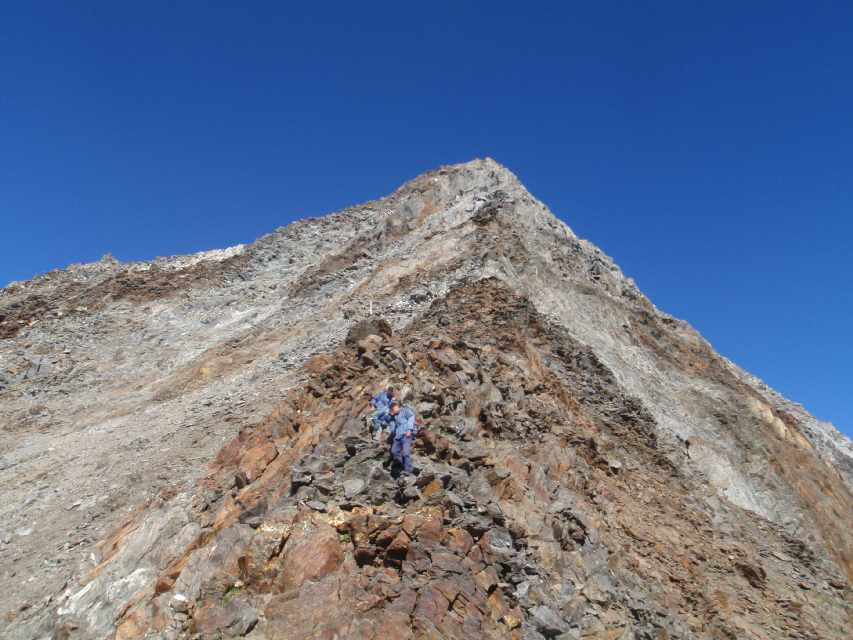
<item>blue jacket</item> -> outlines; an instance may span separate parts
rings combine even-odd
[[[391,398],[388,396],[387,391],[383,391],[370,399],[372,404],[379,414],[385,413],[389,410],[391,402]]]
[[[409,406],[403,406],[394,418],[392,428],[395,439],[404,437],[407,432],[411,432],[413,438],[417,433],[417,428],[414,411]]]

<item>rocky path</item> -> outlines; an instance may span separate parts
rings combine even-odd
[[[592,352],[540,317],[527,302],[493,280],[454,290],[400,336],[369,335],[370,325],[333,357],[319,357],[310,363],[311,378],[256,427],[246,429],[220,452],[209,473],[192,495],[168,497],[135,517],[102,546],[105,560],[82,590],[66,592],[58,626],[69,638],[117,624],[119,638],[406,638],[844,638],[850,622],[849,587],[837,570],[772,524],[728,503],[709,508],[707,480],[683,475],[676,464],[684,445],[660,439],[643,405],[624,392]],[[392,382],[429,424],[416,449],[417,479],[395,478],[384,448],[366,438],[364,391]],[[104,610],[104,599],[116,576],[146,575]],[[137,551],[168,530],[172,545],[154,561]]]

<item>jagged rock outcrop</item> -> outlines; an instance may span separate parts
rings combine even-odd
[[[850,442],[721,357],[688,325],[657,310],[603,253],[561,223],[505,169],[488,159],[428,172],[382,200],[288,226],[243,248],[126,266],[107,259],[8,286],[0,298],[0,404],[4,582],[19,586],[3,595],[2,634],[14,638],[381,638],[844,638],[851,627],[853,460]],[[383,448],[366,438],[366,393],[390,382],[403,391],[428,425],[415,450],[420,474],[412,483],[395,477]]]

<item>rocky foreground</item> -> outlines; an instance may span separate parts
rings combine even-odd
[[[323,219],[298,222],[243,248],[127,266],[108,260],[13,284],[0,296],[0,418],[0,504],[4,590],[0,634],[12,638],[609,638],[848,638],[853,627],[853,504],[851,443],[720,356],[687,325],[656,310],[600,250],[573,235],[500,166],[487,159],[427,173],[388,197]],[[427,425],[414,450],[420,473],[413,481],[395,477],[384,448],[367,438],[365,392],[389,384],[401,389]]]

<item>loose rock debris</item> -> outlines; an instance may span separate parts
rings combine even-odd
[[[317,364],[307,385],[291,394],[264,423],[245,429],[219,453],[210,474],[199,483],[190,513],[195,536],[164,565],[154,588],[137,595],[118,619],[118,637],[211,638],[623,638],[843,637],[849,612],[841,594],[827,583],[826,566],[799,562],[797,568],[820,586],[819,597],[807,596],[789,565],[766,553],[766,548],[786,548],[783,532],[731,504],[716,512],[692,496],[703,488],[672,470],[671,451],[657,438],[654,422],[589,350],[531,310],[529,303],[493,279],[455,290],[399,336],[376,336],[373,359],[355,343]],[[363,391],[390,384],[404,391],[406,403],[435,405],[416,449],[417,477],[396,477],[384,445],[372,441],[361,416],[367,409]],[[614,469],[615,452],[628,463]],[[464,439],[455,426],[468,422]]]

